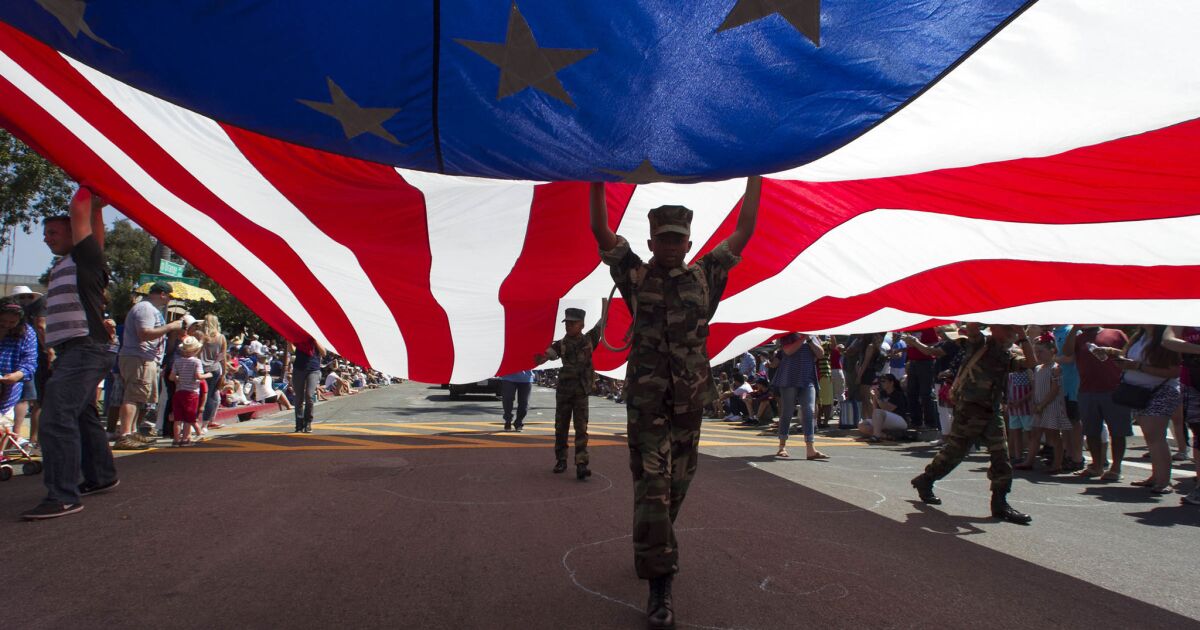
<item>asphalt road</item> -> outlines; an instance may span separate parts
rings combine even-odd
[[[629,531],[632,495],[624,443],[624,408],[592,398],[592,480],[552,474],[553,392],[536,388],[525,433],[501,432],[498,400],[483,395],[450,402],[444,390],[407,383],[322,404],[313,435],[292,435],[289,416],[244,422],[191,449],[160,449],[120,457],[122,484],[115,492],[87,498],[84,513],[52,521],[26,524],[15,517],[41,497],[40,477],[18,477],[0,486],[0,535],[7,542],[6,627],[275,627],[640,628],[646,588],[633,574]],[[1123,483],[1100,484],[1029,473],[1017,479],[1011,500],[1036,519],[1026,528],[988,519],[986,458],[974,455],[937,488],[945,503],[936,509],[917,503],[908,482],[933,454],[924,444],[871,445],[824,435],[818,445],[833,458],[823,462],[774,459],[774,439],[718,422],[707,422],[699,471],[677,525],[683,558],[675,598],[681,627],[719,628],[842,627],[900,628],[1127,627],[1199,627],[1194,582],[1200,563],[1193,555],[1200,509],[1126,485],[1141,473],[1138,446]]]

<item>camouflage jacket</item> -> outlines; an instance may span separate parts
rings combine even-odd
[[[627,405],[632,408],[658,410],[668,397],[673,408],[663,411],[674,414],[700,411],[717,396],[710,372],[706,346],[709,322],[723,294],[730,269],[740,261],[723,242],[693,265],[665,270],[642,261],[631,249],[626,239],[618,236],[618,245],[611,250],[601,252],[601,260],[610,267],[610,274],[635,319],[626,375]]]
[[[577,337],[565,336],[561,339],[553,342],[544,354],[549,360],[562,359],[562,365],[558,377],[558,389],[564,391],[578,383],[582,386],[583,393],[591,394],[594,377],[594,370],[592,360],[593,352],[600,342],[601,329],[599,321],[592,329]]]
[[[1022,360],[1017,357],[1011,349],[1001,348],[989,337],[976,339],[968,339],[961,354],[963,362],[954,384],[956,391],[955,398],[956,402],[970,402],[991,405],[999,401],[1006,391],[1007,385],[1007,375],[1011,372],[1024,369]],[[980,358],[968,369],[972,359],[982,346],[986,348]]]

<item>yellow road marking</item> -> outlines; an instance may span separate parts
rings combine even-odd
[[[497,448],[547,448],[545,443],[531,443],[527,444],[494,442],[473,444],[463,443],[437,444],[391,444],[382,442],[371,446],[362,446],[333,444],[290,446],[277,446],[262,444],[251,446],[240,444],[232,448],[224,447],[231,441],[221,440],[222,446],[206,446],[199,448],[175,449],[166,452],[204,452],[208,453],[225,452],[244,453],[265,452],[342,451],[377,451],[410,450]],[[626,446],[624,442],[597,441],[589,443],[589,447]]]

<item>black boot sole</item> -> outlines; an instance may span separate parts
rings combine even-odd
[[[1033,519],[1027,515],[1022,518],[1010,516],[1006,514],[993,512],[992,517],[1000,521],[1020,525],[1030,525]]]
[[[931,489],[927,491],[923,491],[923,487],[914,480],[910,484],[917,490],[919,498],[924,504],[933,505],[941,505],[942,501],[940,498],[933,494]]]

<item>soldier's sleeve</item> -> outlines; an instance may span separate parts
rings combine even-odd
[[[635,270],[642,266],[643,262],[632,250],[627,240],[618,234],[616,246],[610,250],[600,250],[600,257],[602,262],[610,267],[610,274],[620,293],[626,303],[627,307],[631,307],[630,296],[633,282],[632,275]]]
[[[591,344],[593,351],[598,348],[601,342],[601,337],[603,331],[601,327],[602,321],[597,321],[593,328],[586,333],[586,336]]]
[[[561,346],[561,340],[559,340],[551,343],[544,354],[549,362],[560,358],[562,349]]]
[[[710,302],[710,310],[715,311],[716,306],[723,294],[730,270],[741,261],[741,257],[733,254],[726,241],[722,241],[719,245],[703,257],[697,264],[702,270],[709,288]]]

